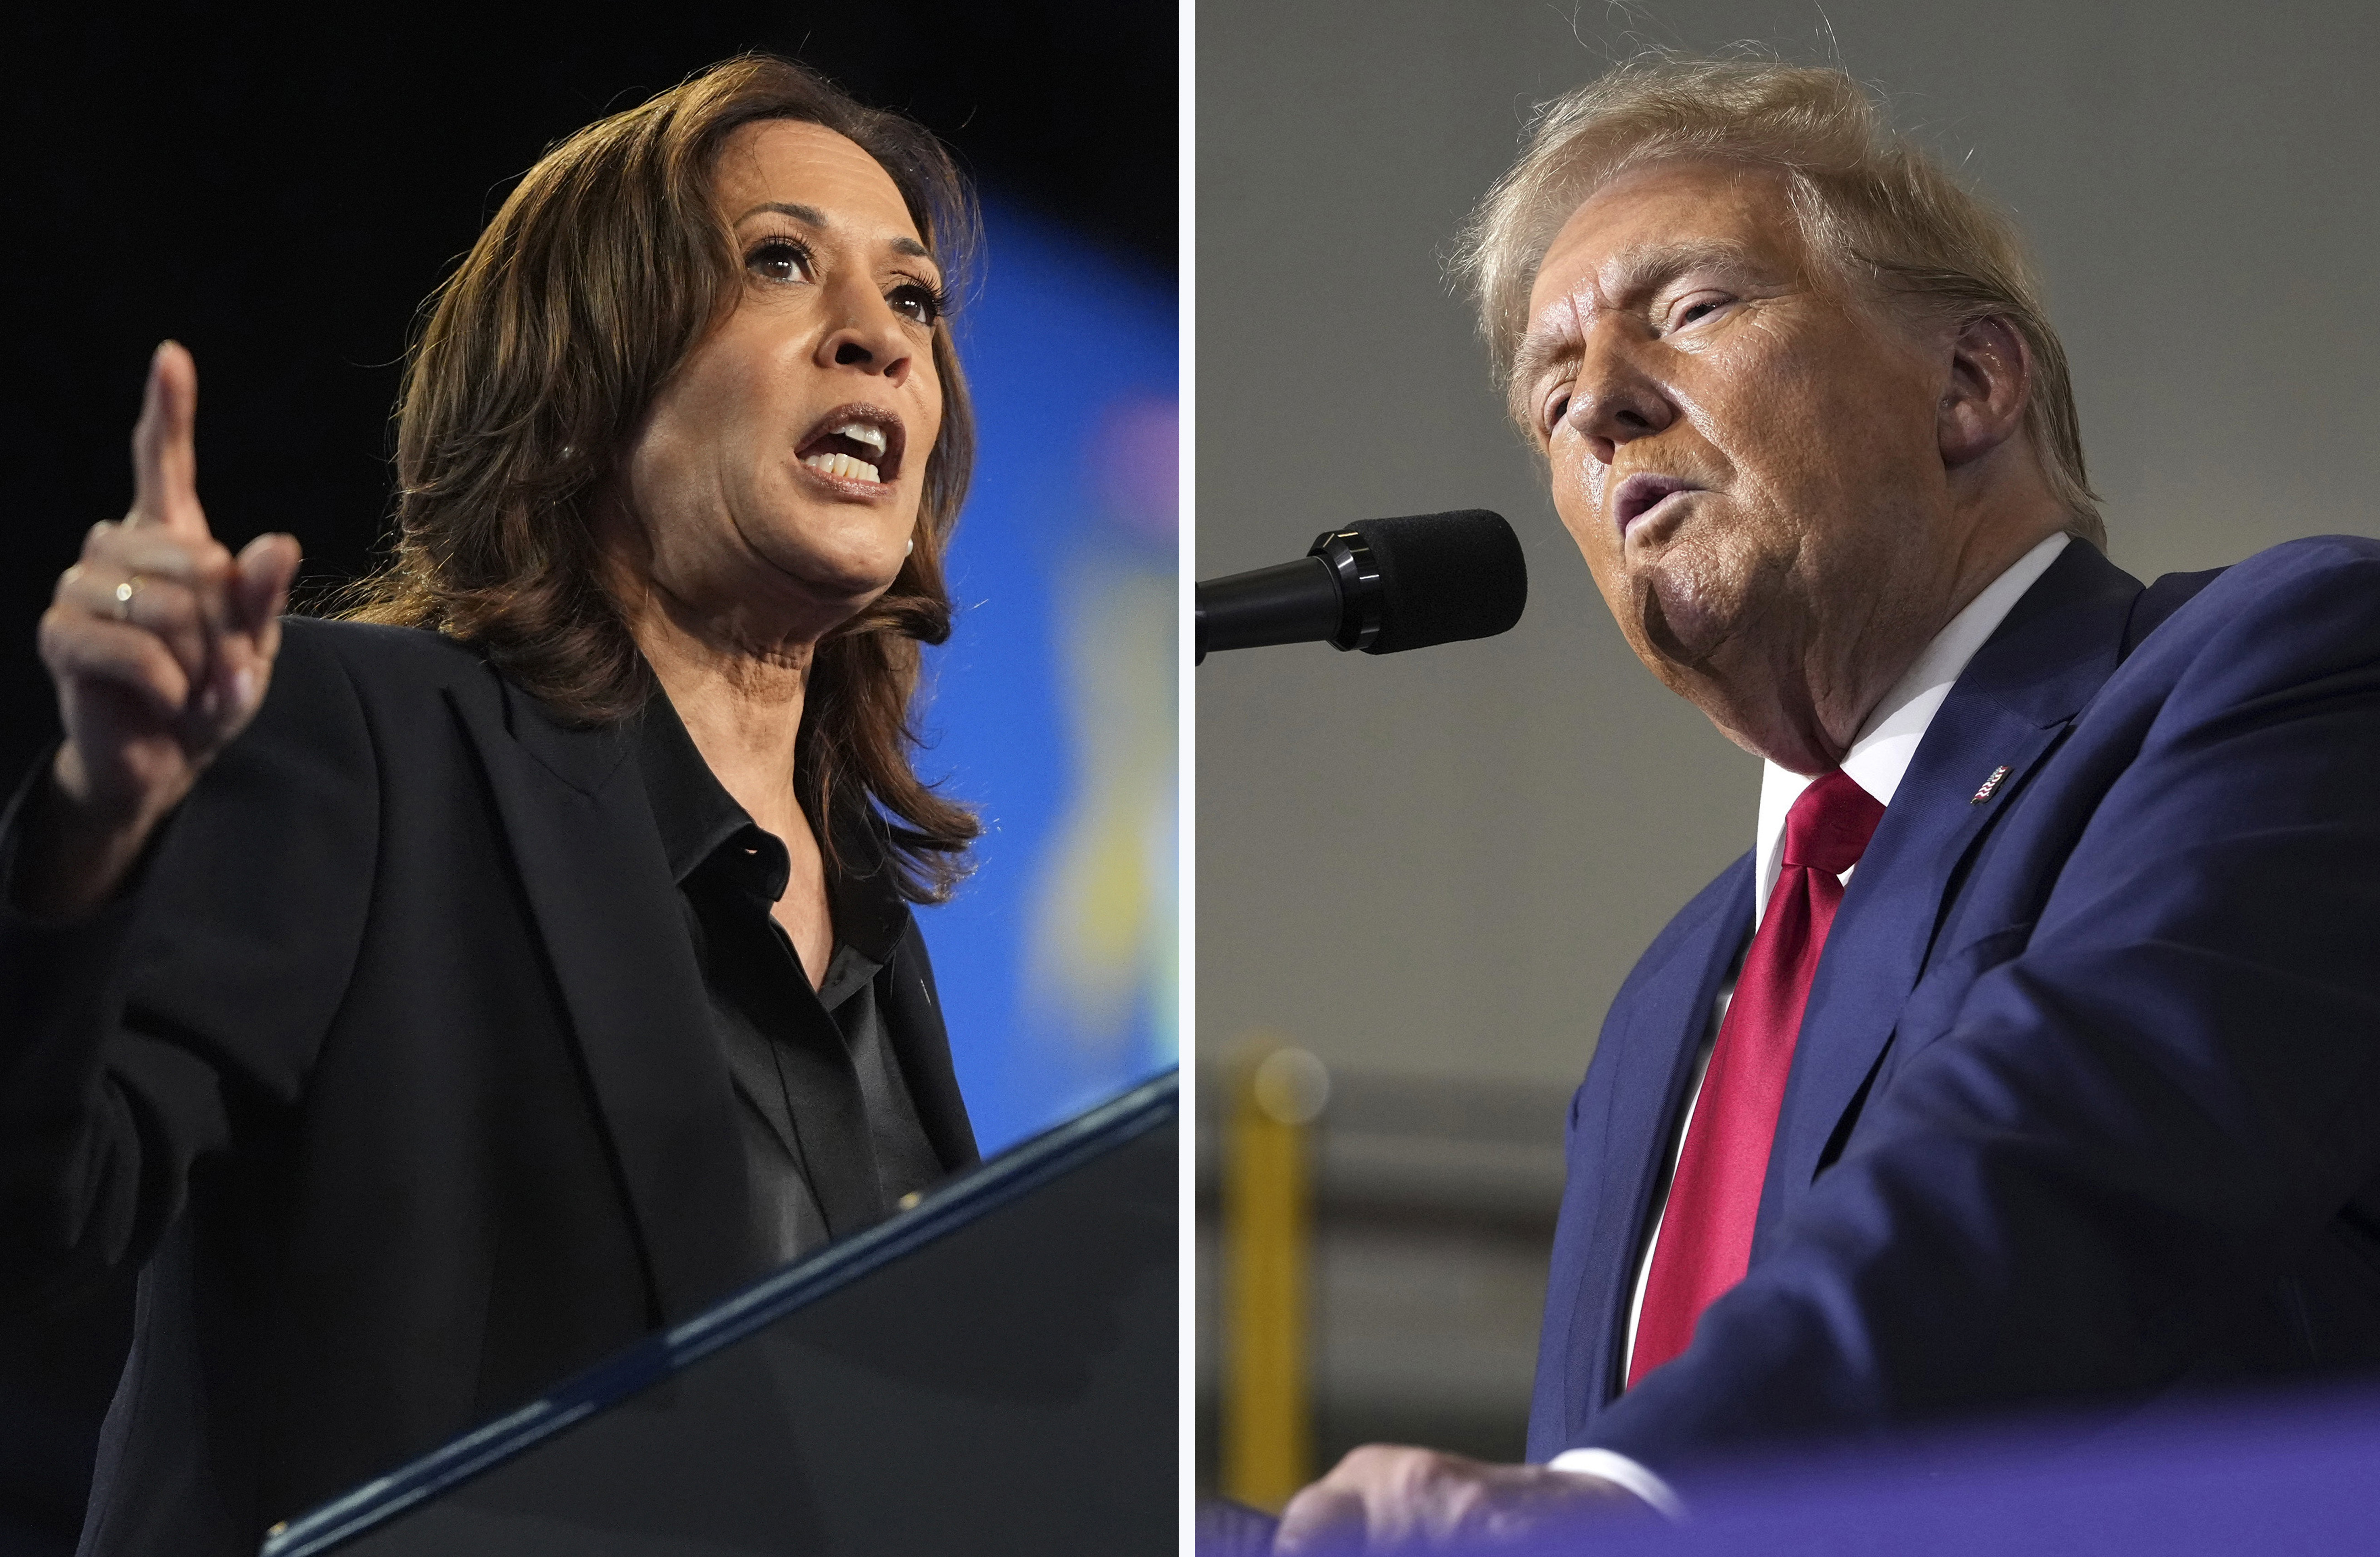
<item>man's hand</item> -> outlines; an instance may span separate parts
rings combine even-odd
[[[1516,1541],[1585,1520],[1650,1512],[1646,1504],[1615,1483],[1591,1476],[1535,1466],[1491,1464],[1422,1449],[1369,1444],[1349,1453],[1327,1477],[1297,1494],[1286,1507],[1272,1550],[1282,1557],[1349,1557],[1361,1552],[1466,1551],[1501,1541]]]
[[[195,366],[187,349],[169,342],[152,359],[141,416],[132,439],[136,497],[124,521],[93,527],[79,562],[63,575],[39,629],[40,651],[56,688],[66,737],[52,770],[53,789],[30,835],[16,889],[19,904],[38,913],[67,918],[87,911],[113,894],[157,824],[180,802],[207,763],[246,726],[261,703],[279,644],[279,618],[300,557],[288,535],[259,536],[236,559],[212,534],[195,491]]]

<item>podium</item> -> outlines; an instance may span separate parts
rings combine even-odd
[[[261,1557],[757,1557],[760,1554],[1172,1554],[1179,1539],[1178,1077],[1169,1073],[980,1165],[887,1222],[783,1269],[685,1324],[650,1337],[536,1402],[276,1529]]]

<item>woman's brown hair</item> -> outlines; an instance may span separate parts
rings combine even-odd
[[[712,202],[712,166],[727,137],[742,125],[778,118],[811,122],[856,142],[890,175],[956,297],[980,231],[972,194],[947,152],[922,126],[858,103],[806,67],[768,55],[724,61],[635,108],[588,126],[547,152],[522,178],[456,271],[435,294],[410,355],[397,418],[396,531],[387,564],[341,594],[335,614],[351,620],[424,626],[480,646],[509,678],[568,719],[601,724],[636,713],[654,681],[602,579],[591,511],[656,392],[736,301],[735,250]],[[947,320],[931,339],[945,408],[927,465],[912,551],[886,594],[820,644],[808,680],[795,782],[832,867],[847,868],[836,841],[856,821],[879,836],[901,892],[915,902],[941,901],[963,875],[978,820],[920,781],[911,764],[922,644],[945,641],[952,619],[941,559],[970,476],[975,428]]]

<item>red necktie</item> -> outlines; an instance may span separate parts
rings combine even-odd
[[[1687,1347],[1703,1309],[1744,1276],[1770,1150],[1813,975],[1844,891],[1839,878],[1859,860],[1885,809],[1839,769],[1812,783],[1790,809],[1784,833],[1780,873],[1751,945],[1719,1031],[1678,1162],[1640,1309],[1628,1380],[1630,1386]]]

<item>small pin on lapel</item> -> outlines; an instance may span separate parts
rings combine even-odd
[[[1995,768],[1990,774],[1971,798],[1971,805],[1980,805],[1989,800],[2012,770],[2010,765],[2003,764]]]

